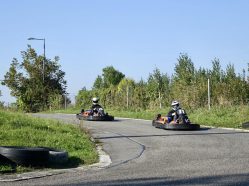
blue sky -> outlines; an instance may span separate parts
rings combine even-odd
[[[65,78],[68,83],[68,91],[72,97],[83,87],[91,88],[96,77],[101,74],[104,67],[111,65],[129,77],[137,81],[142,78],[146,80],[149,74],[157,67],[164,73],[171,75],[180,53],[187,53],[191,58],[196,68],[202,67],[211,69],[211,62],[215,57],[220,59],[223,68],[230,63],[234,64],[235,68],[238,73],[247,68],[249,61],[249,0],[243,0],[117,0],[42,0],[38,1],[26,0],[0,0],[0,31],[0,81],[8,70],[11,62],[14,57],[21,61],[20,51],[26,50],[29,43],[39,54],[43,55],[43,41],[27,41],[29,37],[46,38],[46,57],[51,59],[59,55],[62,70],[66,72]],[[9,90],[0,84],[1,95],[0,100],[7,103],[15,100],[9,94]]]

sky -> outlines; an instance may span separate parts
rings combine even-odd
[[[211,69],[213,58],[218,58],[223,69],[229,64],[233,64],[237,73],[242,73],[243,68],[247,70],[249,59],[249,0],[243,0],[39,0],[0,0],[0,80],[3,80],[6,73],[9,69],[12,59],[16,58],[21,61],[21,51],[25,51],[29,45],[36,50],[38,54],[43,55],[43,41],[33,40],[26,40],[31,37],[38,38],[46,38],[46,57],[52,59],[56,56],[60,56],[61,69],[66,73],[65,77],[68,86],[67,91],[72,99],[84,87],[90,90],[97,76],[102,74],[102,69],[108,66],[112,66],[127,77],[138,81],[142,79],[146,80],[155,68],[159,68],[162,73],[173,74],[175,65],[180,54],[185,52],[189,56],[197,69],[201,67]],[[15,101],[7,87],[0,85],[1,92],[0,101],[10,103]]]

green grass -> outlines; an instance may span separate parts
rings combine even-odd
[[[216,127],[236,128],[240,128],[242,127],[242,123],[249,121],[249,107],[247,106],[236,106],[234,107],[215,107],[210,109],[212,110],[203,109],[199,109],[190,113],[189,116],[190,117],[192,122],[199,123],[203,125],[211,126]]]
[[[13,113],[2,111],[0,111],[0,138],[1,146],[22,146],[35,147],[40,146],[49,147],[66,150],[69,154],[69,160],[67,164],[62,166],[61,168],[76,167],[81,164],[92,164],[98,160],[98,153],[96,152],[95,145],[90,139],[90,136],[78,126],[62,123],[58,121],[38,118],[34,118],[30,116],[18,113]],[[11,169],[9,165],[4,164],[0,164],[0,172],[7,172]],[[25,167],[17,166],[16,172],[21,171],[19,172],[30,170],[30,167],[26,168]]]

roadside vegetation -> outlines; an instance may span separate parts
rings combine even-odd
[[[91,104],[91,97],[99,97],[102,105],[106,108],[118,110],[140,111],[149,110],[156,110],[169,107],[173,100],[178,100],[185,109],[190,110],[195,110],[201,108],[208,108],[209,104],[213,108],[228,108],[242,106],[248,106],[249,102],[249,86],[248,82],[249,78],[248,74],[248,70],[242,69],[240,73],[236,73],[234,65],[230,64],[223,68],[221,66],[220,60],[216,58],[211,61],[212,65],[210,69],[201,68],[197,69],[191,59],[187,54],[181,54],[177,60],[174,70],[171,75],[165,74],[162,69],[156,68],[148,76],[146,80],[142,79],[138,82],[128,77],[111,66],[104,68],[102,75],[98,75],[93,85],[92,89],[88,90],[84,87],[79,91],[76,100],[76,107],[81,108],[89,108]],[[208,79],[209,81],[209,91],[208,91]],[[210,92],[210,96],[208,96],[208,92]]]
[[[49,147],[68,151],[69,159],[68,163],[59,168],[76,167],[80,165],[86,164],[91,164],[98,161],[98,153],[96,152],[95,145],[90,139],[90,135],[85,131],[78,126],[64,123],[57,121],[31,117],[26,114],[8,112],[0,110],[0,136],[1,146],[17,146],[38,147],[40,146],[45,147]],[[32,170],[34,168],[28,167],[24,167],[20,166],[16,167],[16,170],[12,170],[12,166],[4,164],[0,165],[0,172],[16,171],[17,172]]]

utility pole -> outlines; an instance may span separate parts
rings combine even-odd
[[[127,99],[127,110],[129,106],[129,86],[127,84],[127,95],[126,93]]]
[[[159,101],[159,108],[161,109],[162,108],[161,99],[161,94],[160,85],[158,81],[158,87]]]
[[[210,96],[210,79],[208,77],[208,107],[210,111],[211,108],[210,103],[211,105]]]
[[[67,97],[65,93],[64,98],[64,107],[66,111],[67,105]]]

